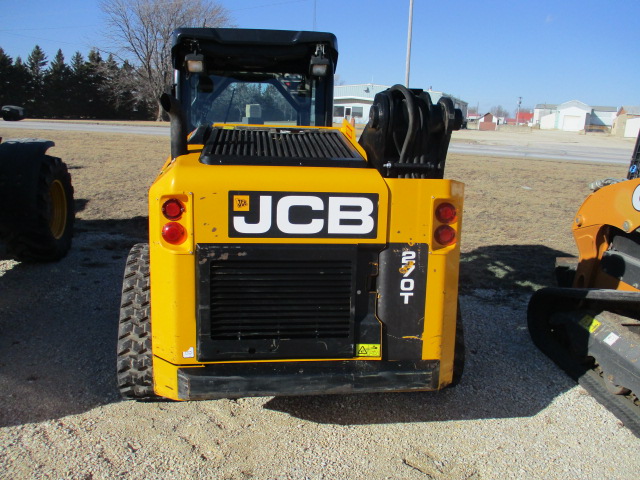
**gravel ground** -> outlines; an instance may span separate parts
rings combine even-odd
[[[129,247],[144,237],[144,217],[127,220],[80,220],[71,253],[59,263],[40,265],[18,263],[0,255],[0,478],[145,479],[492,479],[638,479],[640,441],[581,388],[577,386],[532,345],[526,329],[526,307],[530,291],[505,288],[502,282],[493,289],[465,288],[461,301],[467,348],[467,363],[463,380],[456,388],[434,393],[412,393],[239,399],[184,403],[164,402],[122,402],[117,395],[114,378],[116,333],[122,271]],[[465,228],[479,228],[468,221]]]

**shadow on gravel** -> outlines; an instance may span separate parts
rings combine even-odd
[[[557,396],[574,387],[575,383],[547,359],[530,341],[526,325],[526,306],[528,294],[516,294],[512,291],[481,290],[460,297],[466,341],[466,366],[460,385],[435,392],[422,392],[305,397],[275,397],[266,403],[264,407],[306,420],[326,424],[351,425],[425,422],[532,417],[544,410]]]
[[[461,255],[459,285],[461,293],[467,293],[476,289],[506,289],[532,293],[542,286],[548,286],[555,285],[554,268],[556,258],[570,256],[570,254],[539,245],[494,245],[477,248]]]
[[[88,199],[75,199],[74,202],[74,209],[77,215],[80,212],[84,211],[89,201]]]
[[[46,420],[83,412],[96,406],[120,400],[115,385],[115,353],[122,275],[128,251],[132,245],[147,238],[147,220],[144,216],[125,220],[76,221],[72,250],[59,262],[43,264],[19,263],[0,277],[0,426],[15,425]]]
[[[147,218],[138,217],[127,220],[78,221],[72,251],[61,262],[46,264],[18,264],[0,278],[0,427],[53,419],[84,412],[97,406],[120,401],[115,385],[115,354],[121,283],[126,257],[131,246],[147,238]],[[272,398],[265,407],[321,423],[355,424],[435,421],[533,416],[544,409],[558,395],[575,385],[531,344],[526,327],[526,306],[532,286],[526,283],[529,278],[541,283],[542,271],[551,271],[554,256],[563,254],[543,247],[497,246],[480,248],[465,255],[462,266],[461,303],[467,343],[467,363],[462,383],[455,388],[432,393],[374,394]],[[498,267],[508,273],[493,279]]]
[[[556,257],[569,254],[537,245],[500,245],[483,247],[463,255],[461,265],[460,298],[466,345],[466,363],[463,378],[458,386],[437,392],[424,392],[303,397],[280,397],[269,400],[264,407],[314,422],[346,425],[486,419],[534,416],[542,411],[560,394],[574,387],[575,383],[542,354],[531,342],[526,325],[526,309],[531,293],[539,287],[554,284],[553,269]]]

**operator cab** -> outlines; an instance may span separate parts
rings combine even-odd
[[[175,96],[181,103],[187,131],[194,131],[198,126],[219,123],[295,126],[332,126],[333,80],[338,55],[336,37],[331,33],[236,29],[215,29],[183,28],[175,31],[172,51],[175,73]]]

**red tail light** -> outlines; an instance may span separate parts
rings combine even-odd
[[[446,246],[453,244],[456,240],[456,234],[455,229],[448,225],[441,225],[435,230],[434,237],[435,241],[441,245]]]
[[[184,207],[182,203],[177,199],[172,198],[164,202],[162,206],[162,212],[165,217],[170,220],[178,220],[182,215],[184,211]]]
[[[435,214],[438,221],[445,224],[450,224],[455,222],[457,218],[457,211],[455,206],[449,203],[440,203],[436,209]]]
[[[179,223],[175,222],[170,222],[165,224],[162,230],[162,236],[165,241],[169,243],[174,245],[178,245],[182,243],[186,240],[187,236],[186,229]]]

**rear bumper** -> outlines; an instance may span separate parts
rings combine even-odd
[[[422,361],[390,362],[368,361],[283,362],[222,364],[212,364],[202,367],[178,369],[178,395],[181,400],[196,400],[258,396],[270,396],[359,393],[422,390],[437,390],[439,382],[439,361]]]

